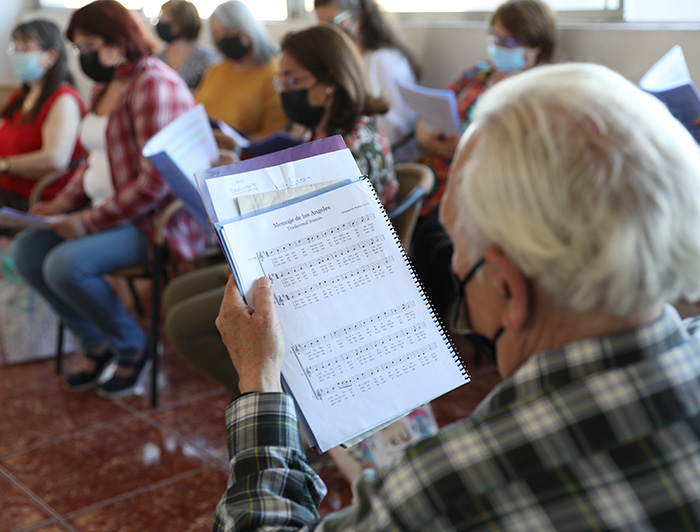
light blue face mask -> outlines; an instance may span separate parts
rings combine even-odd
[[[488,44],[488,54],[491,62],[496,70],[504,72],[513,72],[521,70],[526,66],[523,47],[507,48],[501,47],[494,44]]]
[[[46,73],[46,68],[39,65],[40,51],[30,51],[28,52],[16,53],[11,56],[11,61],[13,70],[16,77],[25,83],[31,83],[41,78]]]

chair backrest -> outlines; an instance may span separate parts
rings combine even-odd
[[[416,163],[400,163],[395,165],[395,172],[399,185],[399,189],[394,199],[394,206],[388,214],[398,234],[402,244],[408,252],[411,240],[424,198],[432,189],[435,179],[432,170],[424,164]]]
[[[41,200],[42,196],[47,188],[55,182],[67,175],[84,161],[85,157],[80,157],[71,162],[68,168],[51,172],[39,178],[33,186],[29,196],[28,201],[30,207]]]

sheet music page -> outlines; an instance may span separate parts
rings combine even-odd
[[[423,298],[401,248],[369,182],[364,178],[298,202],[224,224],[221,234],[233,257],[233,269],[248,302],[252,304],[252,283],[263,274],[271,279],[277,312],[284,331],[286,350],[283,366],[283,376],[312,431],[318,447],[323,451],[344,442],[374,426],[407,412],[468,381]]]
[[[431,127],[445,133],[461,134],[461,127],[455,93],[446,89],[433,89],[398,81],[396,82],[402,97],[411,108],[415,111],[417,116]]]
[[[350,151],[344,149],[278,165],[237,174],[211,178],[205,181],[217,220],[227,220],[242,214],[236,201],[238,197],[301,186],[317,184],[332,180],[356,179],[361,173]]]

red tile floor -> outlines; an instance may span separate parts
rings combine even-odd
[[[224,410],[230,398],[224,389],[189,366],[166,347],[159,377],[160,407],[149,410],[146,394],[112,401],[99,398],[93,392],[71,393],[64,390],[50,360],[0,368],[0,532],[57,532],[62,531],[137,532],[164,531],[177,532],[210,530],[213,510],[226,485],[227,473]],[[478,364],[466,360],[473,381],[432,402],[439,424],[443,425],[467,415],[500,379],[489,363]],[[330,490],[322,506],[323,513],[338,509],[350,501],[350,488],[332,464],[326,463],[321,473]],[[77,355],[66,358],[66,369],[69,373],[78,361]]]

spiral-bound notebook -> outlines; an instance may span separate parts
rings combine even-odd
[[[312,445],[323,451],[356,438],[467,382],[469,377],[416,278],[409,260],[369,180],[355,177],[291,200],[214,224],[242,292],[250,304],[254,280],[264,275],[271,279],[277,312],[284,331],[286,350],[282,372],[285,387],[295,399],[306,436]]]

